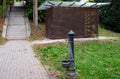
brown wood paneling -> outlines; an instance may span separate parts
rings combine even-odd
[[[98,36],[98,26],[99,18],[98,9],[96,8],[87,8],[83,7],[85,8],[79,7],[53,7],[49,9],[46,12],[46,37],[52,39],[56,39],[67,38],[67,33],[71,30],[73,30],[75,33],[75,37],[78,38],[96,37]]]

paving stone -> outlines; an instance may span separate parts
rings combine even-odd
[[[5,45],[1,46],[0,47],[0,79],[52,79],[48,73],[45,69],[44,67],[35,55],[31,47],[32,43],[24,40],[24,39],[28,38],[27,33],[27,31],[25,23],[25,18],[23,17],[24,15],[24,8],[21,7],[22,4],[20,3],[16,3],[13,5],[17,7],[13,7],[11,11],[8,25],[7,30],[7,37],[9,40]],[[21,39],[23,40],[20,40]]]
[[[35,56],[34,52],[32,51],[31,44],[30,42],[22,40],[16,40],[12,41],[8,41],[4,46],[0,47],[0,79],[52,79],[49,75],[47,71],[45,69],[41,63]]]

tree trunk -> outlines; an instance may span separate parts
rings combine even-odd
[[[0,0],[0,5],[4,4],[3,3],[3,0]]]
[[[6,3],[7,0],[3,0],[3,19],[4,19],[6,15],[6,10],[7,12],[6,8],[7,10]]]
[[[35,15],[35,0],[33,0],[33,22],[35,22],[35,17],[34,19]]]
[[[33,15],[34,27],[35,31],[39,30],[38,29],[38,9],[37,11],[38,6],[37,2],[39,2],[37,0],[33,0]]]

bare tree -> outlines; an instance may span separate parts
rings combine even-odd
[[[38,29],[38,9],[37,11],[38,5],[38,1],[37,0],[33,0],[33,16],[34,26],[34,30],[37,31]]]
[[[6,4],[7,0],[3,0],[3,18],[5,18],[6,14],[7,5]]]

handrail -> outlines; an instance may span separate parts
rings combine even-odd
[[[8,26],[10,17],[10,11],[11,11],[10,7],[8,7],[6,16],[5,21],[3,27],[3,33],[2,34],[3,38],[6,38]]]
[[[6,34],[7,36],[7,31],[9,23],[10,15],[11,7],[8,7],[7,14],[7,16],[8,20],[7,18],[6,30]],[[5,37],[6,37],[6,36],[5,35]]]
[[[31,30],[30,23],[28,17],[25,17],[26,23],[25,21],[26,25],[27,32],[28,38],[31,34]]]
[[[26,17],[26,8],[24,6],[25,16],[24,14],[25,19],[26,27],[28,38],[31,34],[31,29],[29,19],[27,15]]]

